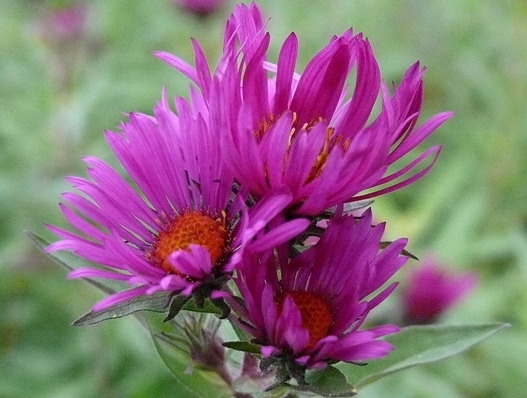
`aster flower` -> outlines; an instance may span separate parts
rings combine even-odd
[[[472,273],[453,274],[450,270],[444,267],[433,257],[430,256],[425,259],[420,267],[414,269],[410,275],[403,293],[403,301],[405,317],[408,323],[416,323],[421,324],[432,323],[444,312],[455,305],[466,295],[475,288],[477,281],[477,276]]]
[[[79,268],[70,273],[71,278],[103,278],[126,282],[134,287],[107,297],[95,304],[94,312],[134,297],[159,291],[169,291],[189,295],[202,286],[208,292],[220,286],[239,262],[246,247],[251,246],[253,250],[261,250],[288,240],[306,227],[307,221],[301,220],[285,223],[270,231],[263,228],[292,200],[289,192],[283,191],[270,194],[248,210],[245,204],[246,196],[242,187],[237,194],[233,194],[232,176],[220,162],[221,153],[209,124],[208,113],[201,97],[193,92],[193,102],[189,103],[181,98],[176,101],[177,114],[170,109],[165,93],[151,116],[135,113],[129,114],[129,121],[120,126],[120,132],[106,131],[106,138],[117,158],[140,191],[136,191],[120,174],[100,159],[92,157],[85,158],[91,180],[72,176],[66,180],[82,194],[68,192],[63,195],[65,203],[60,205],[65,217],[78,232],[71,232],[55,226],[48,228],[62,239],[50,245],[48,251],[67,250],[104,268]],[[262,240],[252,240],[258,234]]]
[[[45,40],[51,42],[61,44],[77,39],[82,35],[86,27],[87,15],[87,10],[85,5],[78,3],[73,3],[63,7],[52,8],[46,9],[41,19],[36,27],[39,35]]]
[[[384,230],[384,223],[371,227],[372,215],[368,209],[359,220],[347,215],[337,215],[331,220],[325,233],[317,244],[290,260],[281,260],[277,267],[273,251],[247,257],[238,270],[238,275],[235,279],[245,304],[244,308],[235,308],[241,316],[241,324],[255,339],[262,346],[261,351],[264,357],[288,361],[289,369],[297,367],[301,369],[325,367],[329,361],[341,361],[354,362],[383,357],[393,348],[388,342],[377,340],[377,338],[399,330],[395,325],[385,325],[359,331],[369,312],[383,301],[396,287],[397,283],[393,283],[371,297],[408,259],[400,254],[406,244],[406,239],[399,239],[380,252],[380,240]]]
[[[417,63],[409,67],[400,83],[392,94],[381,80],[378,64],[368,40],[350,30],[337,37],[312,58],[301,75],[294,72],[298,50],[298,39],[293,32],[283,43],[276,65],[267,61],[267,51],[271,36],[265,32],[263,18],[257,5],[238,5],[226,25],[224,52],[213,78],[198,43],[194,42],[196,61],[195,68],[173,55],[161,52],[156,55],[191,78],[210,100],[211,110],[224,135],[225,161],[237,180],[247,185],[252,193],[260,197],[274,188],[288,186],[295,196],[290,206],[291,212],[302,215],[315,215],[340,203],[361,200],[394,191],[416,181],[430,170],[440,151],[440,146],[431,147],[401,169],[387,174],[388,168],[425,140],[430,134],[451,116],[450,112],[440,113],[415,128],[423,102],[423,68]],[[356,73],[354,89],[350,96],[346,83],[353,69]],[[379,94],[382,98],[382,110],[374,118],[372,112]]]
[[[199,16],[205,16],[210,14],[218,10],[227,0],[173,0],[174,4],[186,11]]]

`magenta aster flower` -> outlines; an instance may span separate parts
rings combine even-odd
[[[191,13],[202,16],[207,15],[216,11],[227,1],[225,0],[173,0],[174,4]]]
[[[176,102],[177,115],[171,111],[165,94],[155,109],[154,117],[136,113],[129,114],[129,121],[121,125],[121,132],[106,132],[106,138],[121,164],[141,192],[136,192],[126,180],[102,160],[92,157],[85,158],[91,180],[71,176],[68,180],[81,194],[69,192],[63,195],[65,203],[61,208],[67,220],[80,234],[70,232],[54,226],[49,227],[61,240],[49,246],[47,251],[68,250],[105,268],[81,268],[69,273],[71,278],[87,277],[112,279],[126,282],[135,287],[107,297],[96,304],[93,310],[99,310],[136,296],[162,291],[173,291],[188,295],[201,286],[218,287],[215,283],[229,275],[240,260],[246,247],[250,245],[254,251],[285,242],[307,227],[307,221],[301,220],[286,223],[264,233],[263,228],[291,201],[291,194],[285,191],[270,194],[250,209],[246,208],[243,188],[234,196],[231,175],[222,164],[214,130],[209,128],[208,113],[199,94],[193,93],[193,104],[179,98]],[[261,241],[252,241],[258,233]]]
[[[455,305],[466,295],[475,288],[477,281],[477,276],[472,273],[465,273],[457,275],[453,274],[447,269],[441,266],[437,260],[430,256],[424,260],[422,265],[411,273],[406,286],[403,292],[403,300],[405,317],[409,323],[416,323],[420,324],[433,323],[442,313]]]
[[[408,259],[400,254],[406,244],[406,239],[399,239],[380,252],[380,240],[384,230],[384,223],[371,227],[372,216],[369,210],[358,220],[346,215],[338,215],[333,218],[320,241],[291,260],[282,260],[277,267],[273,252],[246,257],[246,261],[239,267],[236,282],[245,303],[245,308],[239,308],[243,326],[262,346],[261,352],[266,357],[286,358],[304,368],[324,367],[329,361],[344,361],[353,362],[383,357],[393,348],[388,342],[376,340],[381,336],[398,331],[395,325],[385,325],[365,330],[358,330],[371,310],[382,302],[396,287],[397,283],[393,283],[373,296],[369,296],[381,287]]]
[[[452,115],[448,112],[438,114],[416,128],[423,101],[423,68],[417,63],[410,67],[392,94],[381,80],[378,64],[369,42],[360,34],[354,35],[351,30],[331,39],[330,43],[311,59],[302,74],[295,73],[298,48],[297,37],[292,33],[283,43],[276,65],[267,61],[267,51],[271,37],[265,31],[262,14],[254,2],[251,6],[238,5],[226,25],[224,54],[213,77],[199,45],[195,42],[196,60],[195,68],[173,55],[161,52],[156,55],[192,79],[210,100],[211,111],[224,136],[225,160],[236,179],[249,187],[252,193],[260,197],[276,187],[288,186],[295,195],[289,210],[300,215],[315,215],[337,204],[369,198],[399,189],[417,180],[429,171],[440,151],[440,146],[431,147],[398,171],[387,172],[389,167],[415,148]],[[350,90],[345,84],[353,69],[356,74],[354,89]],[[382,110],[374,118],[372,111],[379,95],[382,99]]]

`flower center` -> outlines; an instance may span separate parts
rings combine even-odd
[[[329,154],[335,146],[341,145],[344,151],[346,151],[351,143],[351,139],[345,139],[342,136],[336,135],[334,127],[327,126],[323,146],[312,166],[311,172],[305,182],[306,184],[314,180],[320,175],[326,164]],[[291,128],[288,146],[288,154],[292,143],[298,131],[304,130],[308,132],[320,122],[324,119],[320,118],[315,118],[301,126],[300,127],[295,113],[293,115],[293,122]],[[279,118],[271,113],[259,121],[253,133],[260,142],[266,133],[271,129]]]
[[[279,314],[281,313],[285,299],[288,296],[292,298],[297,307],[300,312],[302,320],[302,325],[309,333],[309,347],[313,346],[317,342],[321,339],[326,336],[333,322],[333,316],[330,307],[324,299],[310,292],[303,291],[297,290],[299,291],[291,291],[282,293],[278,298],[277,302]]]
[[[171,223],[168,228],[158,234],[154,247],[150,254],[155,262],[168,273],[182,274],[168,261],[168,256],[175,251],[188,249],[189,245],[194,244],[204,247],[210,253],[212,263],[217,263],[227,253],[230,234],[226,224],[226,219],[225,214],[218,218],[214,218],[199,211],[191,211],[177,216]]]

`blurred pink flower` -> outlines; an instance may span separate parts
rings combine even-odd
[[[227,0],[173,0],[174,4],[187,11],[201,16],[209,14],[214,12],[218,10]]]
[[[477,281],[477,276],[473,273],[462,273],[455,275],[445,268],[433,257],[429,256],[424,260],[422,265],[418,268],[414,269],[409,278],[405,289],[403,292],[403,298],[405,317],[409,323],[425,324],[434,322],[443,312],[452,307],[459,302],[461,298],[475,288]]]
[[[42,16],[36,25],[36,30],[39,37],[46,41],[54,43],[62,43],[77,39],[84,33],[86,27],[87,15],[87,10],[85,6],[80,4],[72,4],[67,6],[58,8],[50,8],[45,10]]]

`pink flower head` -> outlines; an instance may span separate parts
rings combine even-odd
[[[246,257],[246,261],[238,268],[238,277],[235,279],[245,303],[245,308],[237,309],[241,314],[241,324],[262,346],[261,352],[265,357],[284,356],[293,360],[296,364],[308,368],[324,367],[328,361],[345,361],[352,362],[384,357],[393,347],[387,342],[376,339],[381,336],[398,331],[395,325],[384,325],[365,330],[358,330],[371,310],[382,302],[396,287],[397,283],[393,283],[378,293],[372,296],[408,259],[400,254],[406,244],[406,239],[399,239],[380,252],[380,242],[384,229],[384,223],[371,227],[372,215],[369,210],[358,220],[346,215],[338,215],[333,218],[320,241],[291,260],[281,259],[277,268],[274,253],[268,252]]]
[[[266,60],[271,35],[265,32],[264,21],[257,5],[238,5],[226,25],[223,56],[213,76],[199,46],[195,41],[196,68],[169,53],[157,53],[159,57],[189,77],[199,86],[206,97],[217,125],[222,127],[225,161],[237,180],[247,185],[253,194],[259,197],[276,188],[286,186],[294,193],[289,211],[301,215],[315,215],[337,204],[369,198],[399,189],[419,179],[430,170],[440,151],[440,146],[431,147],[398,171],[388,172],[388,168],[420,144],[437,128],[453,115],[449,112],[439,113],[416,128],[423,101],[423,68],[417,63],[409,67],[400,83],[391,93],[381,80],[379,67],[369,42],[360,34],[355,34],[350,30],[332,39],[308,64],[302,74],[295,73],[298,49],[298,39],[293,32],[283,43],[276,64]],[[372,112],[379,95],[382,99],[381,111],[375,116]],[[346,85],[352,70],[356,75],[353,91]]]
[[[445,311],[459,302],[461,298],[467,294],[475,288],[477,281],[477,276],[472,273],[466,273],[455,275],[440,265],[437,260],[430,256],[424,260],[422,265],[418,268],[414,269],[409,278],[403,294],[404,311],[408,322],[421,324],[432,323]]]
[[[227,0],[173,0],[176,5],[191,13],[202,16],[210,14],[218,10]]]
[[[64,203],[61,208],[67,220],[78,231],[74,233],[54,226],[49,226],[50,230],[63,239],[47,247],[47,251],[68,250],[104,268],[79,268],[70,273],[71,278],[87,277],[112,279],[129,283],[133,288],[107,297],[96,304],[93,310],[100,310],[133,297],[160,291],[172,291],[188,295],[201,286],[228,277],[242,257],[246,247],[251,246],[253,250],[264,250],[269,245],[280,244],[301,232],[307,225],[306,219],[285,223],[264,234],[263,228],[291,201],[291,194],[286,191],[272,193],[250,209],[246,209],[244,189],[240,189],[237,195],[233,194],[232,176],[221,163],[221,152],[209,123],[209,115],[201,97],[194,91],[192,104],[180,98],[176,100],[177,115],[171,110],[165,94],[154,110],[154,116],[137,113],[129,114],[129,121],[121,125],[121,132],[106,131],[107,141],[139,192],[111,167],[100,159],[92,157],[85,158],[90,178],[69,177],[68,182],[82,194],[68,192],[63,195]],[[262,245],[252,240],[257,234],[262,238]]]
[[[51,42],[64,43],[79,38],[85,30],[88,14],[86,6],[82,4],[73,4],[63,7],[46,9],[41,19],[36,27],[38,33],[43,39]]]

